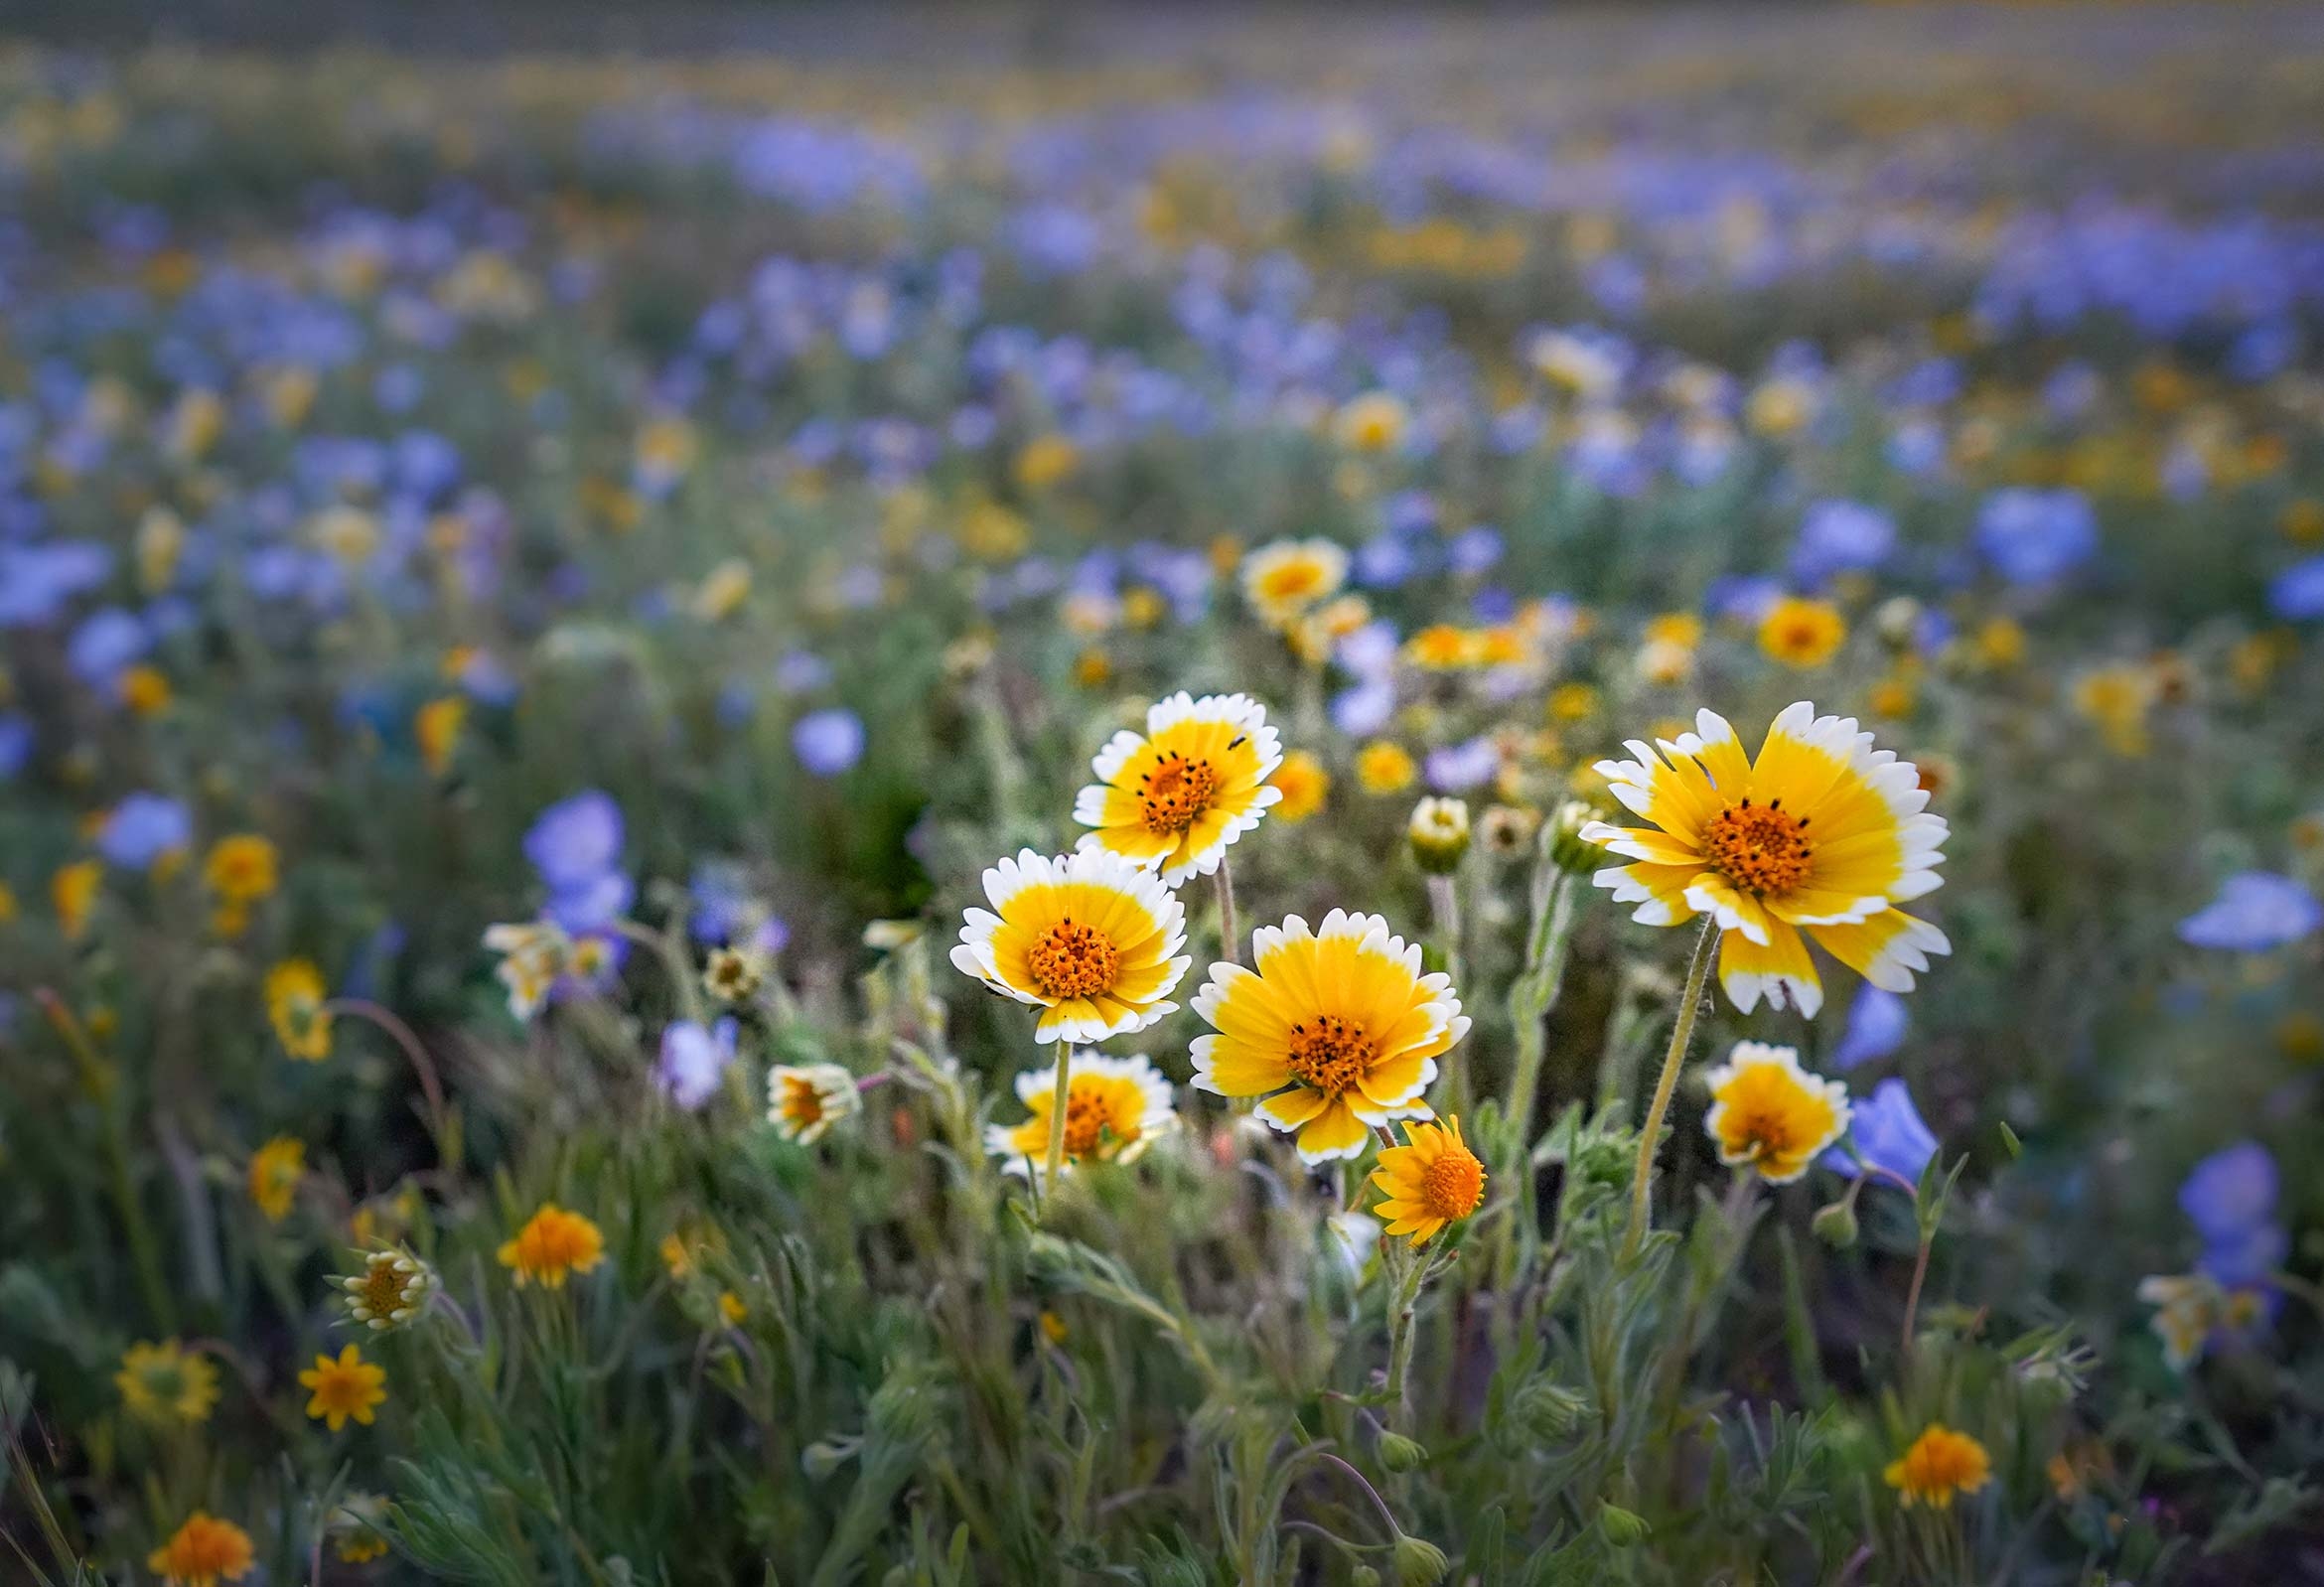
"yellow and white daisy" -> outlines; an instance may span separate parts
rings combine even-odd
[[[782,1138],[809,1146],[821,1138],[832,1126],[860,1110],[861,1094],[855,1077],[843,1068],[827,1065],[774,1066],[769,1075],[769,1120]]]
[[[1707,1078],[1713,1102],[1703,1122],[1723,1164],[1751,1167],[1769,1183],[1789,1183],[1801,1179],[1817,1155],[1845,1134],[1852,1112],[1845,1084],[1802,1071],[1796,1049],[1747,1041],[1736,1044],[1726,1064],[1711,1070]]]
[[[1471,1216],[1482,1202],[1487,1176],[1482,1164],[1462,1139],[1458,1118],[1448,1116],[1442,1124],[1405,1122],[1406,1145],[1382,1149],[1371,1181],[1384,1194],[1375,1211],[1387,1220],[1386,1234],[1407,1236],[1413,1246],[1425,1243],[1450,1225]]]
[[[2226,1300],[2218,1283],[2203,1274],[2180,1275],[2151,1275],[2139,1281],[2136,1298],[2156,1308],[2149,1324],[2162,1343],[2165,1362],[2175,1371],[2185,1371],[2202,1353],[2212,1334],[2222,1325]]]
[[[508,990],[510,1014],[520,1022],[527,1021],[540,1010],[559,976],[565,971],[573,954],[573,944],[564,932],[550,922],[498,924],[487,929],[483,939],[485,947],[504,956],[495,972]]]
[[[1185,909],[1158,877],[1117,854],[1094,848],[1051,859],[1027,849],[983,872],[983,886],[995,912],[971,907],[950,957],[954,965],[998,994],[1042,1009],[1036,1040],[1086,1046],[1147,1028],[1178,1008],[1168,997],[1192,962],[1181,951],[1185,943]]]
[[[1139,868],[1159,868],[1163,882],[1173,888],[1195,875],[1215,873],[1228,847],[1284,796],[1269,781],[1283,761],[1277,734],[1266,722],[1264,706],[1240,693],[1195,699],[1183,691],[1155,703],[1148,711],[1146,735],[1120,730],[1091,763],[1098,782],[1080,790],[1074,811],[1075,820],[1095,830],[1081,837],[1079,848],[1116,854]]]
[[[1245,599],[1268,625],[1278,629],[1286,628],[1316,606],[1338,593],[1345,581],[1350,560],[1344,548],[1324,538],[1278,541],[1252,550],[1241,562],[1240,581]]]
[[[1127,1164],[1142,1156],[1154,1141],[1178,1127],[1170,1082],[1142,1055],[1116,1058],[1098,1054],[1080,1054],[1073,1061],[1068,1089],[1064,1145],[1066,1169],[1091,1160]],[[1046,1066],[1022,1072],[1015,1081],[1015,1091],[1032,1116],[1015,1126],[987,1125],[987,1150],[1005,1161],[1009,1171],[1034,1176],[1045,1167],[1054,1110],[1054,1070]]]
[[[1597,763],[1615,798],[1661,830],[1593,822],[1580,835],[1632,863],[1599,870],[1593,880],[1621,902],[1638,904],[1635,921],[1665,927],[1709,914],[1721,929],[1719,979],[1737,1008],[1749,1012],[1763,995],[1814,1016],[1823,997],[1803,933],[1884,991],[1908,992],[1932,955],[1952,951],[1944,932],[1896,906],[1935,891],[1948,824],[1925,809],[1929,797],[1913,765],[1874,745],[1852,718],[1817,716],[1809,702],[1798,702],[1777,716],[1755,760],[1747,757],[1731,725],[1708,709],[1697,713],[1696,730],[1658,744],[1630,741],[1635,760]]]
[[[1370,1126],[1434,1116],[1421,1096],[1439,1072],[1435,1060],[1466,1035],[1470,1025],[1445,973],[1421,974],[1421,949],[1390,934],[1383,918],[1333,910],[1317,932],[1298,916],[1254,933],[1252,967],[1216,963],[1192,1006],[1217,1031],[1192,1043],[1197,1087],[1231,1097],[1264,1097],[1256,1113],[1279,1131],[1297,1132],[1299,1156],[1311,1163],[1362,1155]]]

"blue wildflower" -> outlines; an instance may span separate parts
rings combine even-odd
[[[2244,1140],[2214,1152],[2196,1165],[2181,1186],[2178,1198],[2181,1209],[2208,1241],[2232,1241],[2271,1217],[2279,1194],[2279,1175],[2272,1155],[2257,1141]]]
[[[810,775],[825,779],[842,775],[858,764],[866,748],[866,730],[860,716],[842,706],[810,712],[795,724],[792,737],[793,749]]]
[[[1856,1104],[1852,1112],[1850,1141],[1827,1149],[1819,1161],[1825,1168],[1853,1178],[1858,1172],[1858,1159],[1869,1168],[1881,1170],[1916,1185],[1938,1147],[1938,1140],[1921,1117],[1902,1079],[1890,1078],[1878,1083],[1868,1098]]]
[[[99,853],[113,865],[130,870],[146,870],[168,853],[190,851],[194,840],[192,814],[182,801],[143,791],[128,794],[116,804],[97,833],[95,845]]]
[[[1833,1069],[1844,1072],[1890,1056],[1901,1047],[1909,1031],[1910,1017],[1904,997],[1866,982],[1861,986],[1850,1007],[1844,1034],[1830,1061]]]
[[[2079,491],[2008,488],[1990,494],[1981,507],[1974,537],[1977,549],[1986,562],[2008,582],[2024,587],[2056,583],[2092,557],[2099,547],[2097,518],[2087,499]]]
[[[1893,553],[1898,533],[1894,518],[1877,507],[1847,500],[1825,500],[1811,505],[1803,519],[1790,563],[1793,577],[1805,586],[1819,586],[1838,574],[1878,569]]]
[[[654,1070],[655,1083],[679,1108],[691,1112],[699,1109],[715,1095],[725,1073],[735,1058],[737,1022],[729,1016],[707,1029],[697,1021],[676,1021],[664,1029]]]
[[[2324,556],[2318,556],[2296,564],[2276,576],[2269,586],[2268,602],[2271,613],[2282,621],[2309,621],[2324,618]]]
[[[2181,922],[2177,933],[2183,941],[2196,946],[2246,952],[2264,952],[2305,938],[2324,926],[2324,905],[2299,881],[2279,874],[2255,871],[2234,875],[2224,881],[2214,901]]]
[[[542,812],[523,838],[523,851],[552,893],[589,888],[617,864],[626,834],[619,804],[604,791],[588,790],[555,803]]]

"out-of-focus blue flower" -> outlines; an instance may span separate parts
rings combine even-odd
[[[1792,576],[1805,586],[1819,586],[1838,574],[1878,569],[1892,554],[1897,536],[1896,522],[1887,512],[1864,504],[1843,500],[1826,500],[1811,505],[1803,519],[1791,561]]]
[[[591,887],[617,864],[626,834],[621,808],[609,794],[593,789],[577,794],[546,808],[523,838],[523,851],[553,894]]]
[[[1503,558],[1505,547],[1503,538],[1499,531],[1488,525],[1479,524],[1471,527],[1454,538],[1447,546],[1447,562],[1452,572],[1473,578],[1490,570]]]
[[[2065,577],[2096,553],[2099,543],[2098,522],[2086,497],[2073,489],[2007,488],[1988,495],[1980,511],[1975,533],[1976,548],[1987,563],[2007,581],[2020,586],[2048,585]]]
[[[1785,593],[1780,580],[1762,576],[1730,575],[1714,579],[1706,589],[1704,599],[1706,610],[1711,616],[1756,623]]]
[[[793,726],[792,745],[801,764],[811,775],[827,779],[845,774],[859,762],[867,745],[865,725],[856,713],[843,707],[833,707],[805,714]]]
[[[2297,564],[2277,575],[2270,585],[2268,595],[2269,608],[2274,616],[2285,621],[2311,621],[2324,617],[2324,555]]]
[[[92,613],[76,627],[68,645],[68,661],[76,676],[93,687],[108,688],[125,668],[142,658],[150,648],[150,636],[136,617],[121,608],[107,607]]]
[[[1334,725],[1343,733],[1353,738],[1368,738],[1383,730],[1393,715],[1396,705],[1396,693],[1391,679],[1385,674],[1370,678],[1334,696],[1329,707]]]
[[[2279,1175],[2272,1154],[2257,1141],[2244,1140],[2216,1151],[2199,1162],[2183,1182],[2178,1197],[2180,1207],[2208,1242],[2235,1240],[2254,1226],[2267,1222],[2272,1216],[2279,1193]]]
[[[1903,1080],[1892,1077],[1877,1083],[1869,1097],[1856,1104],[1852,1112],[1850,1136],[1853,1152],[1844,1143],[1827,1149],[1819,1160],[1823,1167],[1853,1178],[1858,1172],[1857,1160],[1916,1185],[1938,1147],[1937,1139],[1920,1116]]]
[[[777,687],[788,695],[806,694],[825,687],[831,682],[832,671],[828,663],[810,651],[793,650],[784,655],[777,664],[775,675]]]
[[[0,780],[9,780],[18,775],[30,759],[35,743],[34,729],[29,719],[19,712],[0,712]]]
[[[2177,932],[2183,941],[2196,946],[2246,952],[2267,951],[2307,937],[2324,925],[2324,904],[2296,879],[2274,873],[2253,871],[2228,877],[2213,902],[2182,921]]]
[[[1909,1031],[1910,1017],[1905,998],[1865,982],[1851,1003],[1843,1038],[1831,1057],[1832,1068],[1844,1072],[1890,1056],[1901,1047]]]
[[[572,937],[604,931],[628,910],[635,898],[635,883],[626,873],[607,869],[551,891],[542,913]]]
[[[102,856],[117,867],[135,870],[148,869],[166,853],[190,851],[193,843],[193,821],[188,807],[179,800],[140,790],[123,797],[114,807],[99,830],[95,845]]]
[[[2278,1223],[2263,1221],[2236,1230],[2224,1237],[2208,1238],[2196,1268],[2229,1289],[2272,1289],[2270,1278],[2281,1269],[2290,1249],[2288,1231]]]
[[[110,550],[84,541],[68,540],[32,545],[0,545],[0,628],[36,626],[56,621],[67,601],[103,583],[114,565]]]
[[[735,1058],[737,1022],[729,1016],[707,1029],[697,1021],[676,1021],[664,1029],[654,1070],[655,1083],[678,1107],[688,1112],[698,1110],[716,1094],[725,1073]]]
[[[1491,738],[1480,736],[1460,745],[1443,747],[1430,751],[1424,762],[1424,775],[1429,786],[1440,794],[1461,794],[1472,792],[1488,783],[1500,770],[1500,751]]]

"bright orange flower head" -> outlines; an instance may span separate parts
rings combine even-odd
[[[1408,1236],[1414,1246],[1431,1240],[1449,1225],[1471,1216],[1482,1203],[1487,1176],[1482,1164],[1462,1139],[1458,1118],[1448,1116],[1441,1124],[1406,1121],[1403,1126],[1408,1144],[1381,1150],[1371,1182],[1384,1193],[1376,1210],[1388,1221],[1386,1234]]]
[[[563,1210],[552,1203],[544,1203],[513,1238],[504,1244],[498,1252],[500,1263],[513,1270],[518,1287],[536,1280],[547,1288],[562,1288],[571,1272],[589,1272],[604,1259],[603,1233],[589,1218]]]
[[[1957,1494],[1978,1492],[1990,1480],[1990,1461],[1984,1446],[1972,1436],[1950,1429],[1940,1423],[1931,1423],[1897,1461],[1885,1468],[1884,1481],[1899,1492],[1901,1504],[1909,1508],[1919,1503],[1941,1510],[1950,1508]]]
[[[160,1575],[170,1587],[217,1587],[217,1583],[238,1581],[248,1575],[254,1564],[254,1549],[249,1535],[237,1525],[198,1511],[189,1515],[172,1537],[148,1557],[148,1568]]]

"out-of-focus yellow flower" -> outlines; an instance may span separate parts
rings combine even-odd
[[[186,540],[185,526],[178,514],[167,507],[158,505],[148,508],[140,519],[135,541],[135,557],[140,588],[149,595],[159,595],[172,584]]]
[[[1112,678],[1113,670],[1110,658],[1102,649],[1090,647],[1077,654],[1073,671],[1074,682],[1086,688],[1100,688]]]
[[[78,941],[85,933],[101,886],[103,871],[101,861],[86,859],[62,866],[52,876],[50,888],[51,900],[65,938],[70,941]]]
[[[1703,634],[1702,618],[1692,613],[1673,612],[1660,615],[1649,621],[1645,627],[1643,638],[1649,644],[1672,645],[1691,649],[1700,644]]]
[[[1393,794],[1408,789],[1418,774],[1417,764],[1408,752],[1390,741],[1377,740],[1364,746],[1357,755],[1355,765],[1359,784],[1368,793],[1378,795]]]
[[[1121,598],[1121,621],[1128,628],[1141,630],[1154,628],[1160,624],[1167,615],[1169,608],[1163,596],[1150,586],[1136,585],[1125,591]]]
[[[1562,684],[1551,691],[1547,703],[1547,715],[1552,721],[1570,723],[1587,720],[1598,712],[1600,701],[1599,691],[1591,684],[1576,681]]]
[[[271,896],[279,884],[278,852],[272,842],[261,834],[241,833],[219,838],[211,848],[205,862],[205,880],[211,891],[227,904],[247,905]]]
[[[735,1291],[728,1289],[721,1291],[717,1297],[717,1305],[721,1319],[728,1327],[739,1327],[748,1317],[748,1307]]]
[[[1793,378],[1770,379],[1753,390],[1747,402],[1746,417],[1751,428],[1760,434],[1776,438],[1788,437],[1801,429],[1813,415],[1815,404],[1814,389],[1804,382]]]
[[[1001,504],[987,501],[974,504],[962,514],[956,535],[962,546],[970,555],[986,561],[1008,561],[1022,556],[1031,544],[1030,527],[1021,515]]]
[[[358,1345],[347,1344],[336,1359],[318,1354],[314,1367],[299,1373],[299,1383],[311,1392],[305,1411],[309,1418],[325,1421],[332,1432],[339,1432],[351,1418],[361,1425],[372,1425],[377,1405],[386,1402],[385,1371],[379,1366],[363,1361]]]
[[[335,1551],[341,1563],[362,1564],[384,1556],[390,1548],[383,1529],[387,1517],[388,1504],[384,1498],[375,1494],[358,1493],[349,1495],[328,1518],[327,1529],[336,1538]]]
[[[167,418],[165,445],[171,455],[181,461],[198,461],[208,453],[223,433],[226,417],[225,405],[216,392],[202,388],[194,388],[181,393]]]
[[[499,1247],[499,1263],[512,1270],[518,1288],[535,1281],[547,1288],[562,1289],[571,1273],[588,1273],[604,1259],[604,1238],[598,1226],[585,1217],[545,1202],[510,1240]]]
[[[1771,605],[1760,625],[1757,638],[1764,654],[1798,670],[1819,667],[1833,657],[1847,636],[1846,622],[1836,607],[1825,600],[1788,596]]]
[[[1342,444],[1359,453],[1380,454],[1393,450],[1400,444],[1409,423],[1409,413],[1401,399],[1387,391],[1373,391],[1354,398],[1341,408],[1334,420],[1334,430]]]
[[[305,1146],[296,1137],[278,1136],[269,1140],[254,1153],[247,1167],[246,1183],[249,1196],[269,1223],[280,1223],[291,1211],[296,1191],[306,1172]]]
[[[664,489],[684,477],[694,467],[699,455],[699,440],[694,427],[682,417],[666,415],[650,420],[639,430],[635,445],[634,465],[641,482],[651,489]]]
[[[694,592],[690,607],[696,619],[705,623],[719,623],[738,611],[751,592],[753,580],[750,565],[739,557],[724,560],[708,574]]]
[[[343,564],[350,567],[368,562],[378,550],[380,539],[378,520],[371,512],[351,505],[338,505],[318,513],[309,525],[308,534],[317,547]]]
[[[319,379],[314,371],[304,366],[292,365],[271,371],[263,378],[262,401],[271,422],[281,429],[295,429],[302,425],[311,411],[319,389]]]
[[[9,925],[17,919],[20,912],[18,901],[14,891],[4,882],[0,882],[0,925]]]
[[[465,695],[443,695],[422,705],[415,713],[413,723],[414,736],[423,764],[432,777],[442,778],[448,773],[469,709]]]
[[[1877,681],[1870,692],[1868,704],[1873,714],[1893,720],[1910,716],[1917,707],[1918,695],[1915,685],[1909,678],[1893,675]]]
[[[1443,671],[1462,669],[1479,664],[1483,654],[1480,638],[1475,631],[1450,624],[1436,624],[1422,628],[1412,635],[1403,648],[1404,658],[1422,670]]]
[[[1064,1136],[1065,1168],[1091,1162],[1133,1163],[1158,1139],[1178,1127],[1169,1082],[1142,1054],[1118,1058],[1087,1052],[1074,1058],[1069,1076]],[[1045,1065],[1019,1073],[1015,1090],[1030,1116],[1018,1126],[987,1125],[986,1146],[990,1154],[1004,1160],[1011,1171],[1036,1176],[1045,1170],[1055,1104],[1053,1067]]]
[[[2308,547],[2324,542],[2324,502],[2314,498],[2302,498],[2291,503],[2285,507],[2280,519],[2281,532],[2295,544]]]
[[[140,1421],[159,1426],[197,1424],[208,1419],[220,1394],[217,1367],[203,1356],[188,1354],[174,1341],[132,1344],[125,1353],[113,1378],[129,1413]]]
[[[1990,1461],[1984,1446],[1974,1437],[1932,1422],[1903,1454],[1883,1471],[1886,1484],[1899,1492],[1900,1503],[1908,1508],[1922,1504],[1938,1510],[1950,1509],[1957,1495],[1981,1490],[1990,1479]]]
[[[292,1057],[306,1062],[319,1062],[331,1056],[334,1018],[324,1005],[328,987],[319,968],[311,959],[296,957],[277,962],[267,974],[263,991],[269,1019],[285,1051]]]
[[[2013,668],[2024,660],[2027,648],[2027,637],[2021,625],[2008,617],[1993,617],[1979,626],[1972,639],[1972,653],[1982,665],[1997,669]]]
[[[2073,693],[2076,709],[2099,729],[2102,738],[2114,753],[2129,758],[2143,757],[2152,747],[2147,723],[2158,694],[2155,676],[2149,667],[2135,663],[2122,663],[2091,670],[2077,679]]]
[[[1030,492],[1044,491],[1071,477],[1080,466],[1080,452],[1073,442],[1062,435],[1051,433],[1036,437],[1025,444],[1016,455],[1012,472],[1019,486]]]
[[[1406,1235],[1414,1247],[1429,1241],[1450,1225],[1471,1216],[1482,1202],[1487,1178],[1483,1165],[1462,1138],[1457,1117],[1447,1116],[1442,1124],[1404,1121],[1405,1145],[1381,1149],[1371,1182],[1384,1194],[1374,1210],[1387,1222],[1384,1231],[1389,1236]]]
[[[1283,630],[1318,605],[1336,595],[1344,583],[1348,565],[1348,554],[1337,544],[1320,538],[1301,541],[1280,541],[1255,549],[1241,561],[1240,580],[1245,599],[1269,626]]]
[[[1789,1183],[1803,1177],[1817,1155],[1844,1135],[1852,1113],[1844,1083],[1804,1073],[1796,1049],[1745,1041],[1737,1044],[1726,1063],[1707,1076],[1712,1101],[1704,1126],[1725,1165],[1750,1167],[1770,1183]]]
[[[218,1587],[218,1583],[240,1581],[248,1575],[254,1564],[254,1548],[248,1533],[235,1524],[200,1511],[194,1512],[161,1547],[149,1554],[147,1568],[162,1577],[166,1587]]]
[[[173,701],[173,692],[167,676],[157,668],[147,663],[138,663],[124,669],[118,684],[121,701],[130,711],[141,717],[152,717],[167,709]]]
[[[1292,825],[1304,820],[1323,809],[1330,786],[1330,774],[1318,757],[1306,750],[1295,750],[1287,753],[1269,781],[1279,791],[1280,798],[1273,811],[1276,819]]]

